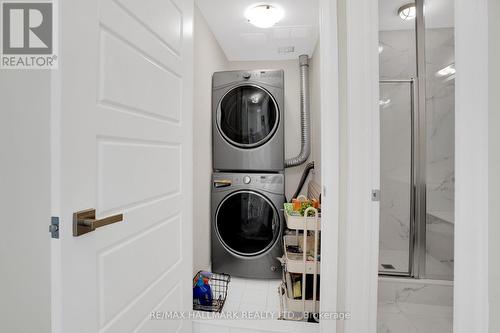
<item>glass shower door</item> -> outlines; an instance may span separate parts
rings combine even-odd
[[[404,6],[389,0],[379,0],[379,60],[380,84],[380,239],[379,274],[407,276],[422,278],[452,280],[454,265],[454,187],[455,180],[454,159],[455,144],[454,140],[455,112],[454,5],[453,0],[418,0],[413,3],[413,13],[409,12],[409,16],[401,15]]]
[[[414,225],[413,202],[413,157],[414,109],[413,105],[414,87],[414,80],[385,80],[380,82],[380,98],[379,102],[380,112],[380,223],[379,273],[389,275],[399,275],[410,276],[413,257],[413,247],[412,230]]]

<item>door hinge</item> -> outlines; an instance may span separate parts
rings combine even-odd
[[[51,233],[51,237],[54,238],[59,239],[59,217],[52,216],[51,219],[51,223],[49,227],[49,232]]]
[[[372,201],[377,202],[381,201],[380,200],[380,190],[378,189],[373,189],[371,195]]]

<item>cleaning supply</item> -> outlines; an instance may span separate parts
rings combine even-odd
[[[321,208],[320,207],[320,204],[318,200],[316,199],[312,199],[311,202],[312,202],[312,206],[317,209]]]
[[[212,305],[213,298],[213,294],[209,283],[212,273],[204,271],[199,273],[198,278],[193,289],[193,300],[201,305],[209,306]]]
[[[301,207],[301,201],[298,199],[294,198],[293,200],[292,198],[293,211],[299,211]]]

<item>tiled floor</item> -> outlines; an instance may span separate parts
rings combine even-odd
[[[278,292],[278,287],[281,280],[265,280],[247,279],[232,277],[229,284],[228,295],[222,312],[259,312],[263,311],[274,314],[272,318],[278,318],[280,307]],[[234,320],[226,320],[218,319],[216,320],[195,320],[193,324],[193,332],[196,333],[308,333],[319,333],[319,324],[274,319]]]
[[[390,271],[392,270],[385,269],[380,265],[385,264],[389,264],[395,267],[394,271],[402,272],[408,270],[408,265],[409,257],[408,252],[392,250],[387,250],[381,249],[380,251],[379,270],[386,271]]]
[[[391,304],[379,304],[378,313],[378,322],[377,333],[451,333],[453,330],[453,307],[449,306],[445,306],[405,303],[395,303]]]
[[[265,280],[247,279],[232,277],[229,286],[228,294],[224,308],[224,311],[258,311],[279,312],[279,306],[278,287],[281,281],[279,280]]]

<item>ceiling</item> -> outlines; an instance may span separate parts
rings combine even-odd
[[[426,28],[446,28],[454,26],[454,0],[425,0],[424,10],[425,22]],[[403,21],[398,15],[398,9],[405,4],[413,2],[410,0],[379,0],[379,31],[415,29],[415,21],[413,20]]]
[[[318,0],[274,0],[267,2],[261,2],[249,0],[196,0],[196,3],[229,61],[279,60],[296,59],[302,54],[312,55],[318,38],[318,31],[319,13]],[[285,17],[273,27],[266,29],[257,28],[248,22],[244,16],[245,9],[254,4],[267,4],[279,6],[285,11]]]

